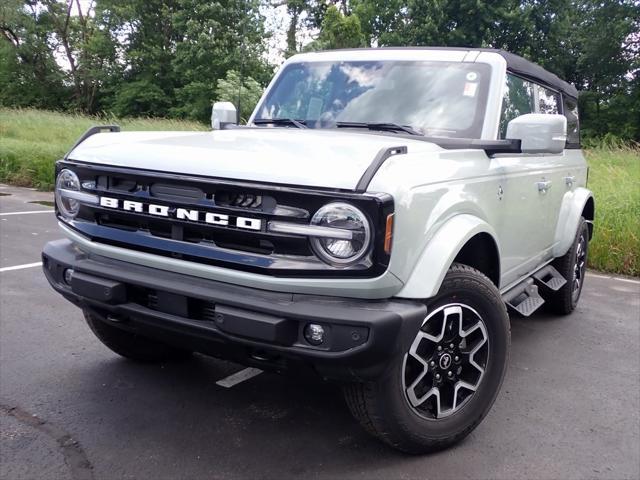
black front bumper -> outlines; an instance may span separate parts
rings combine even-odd
[[[341,380],[366,380],[380,375],[389,364],[389,360],[407,349],[426,315],[426,308],[422,303],[397,299],[383,300],[367,300],[273,292],[228,284],[160,270],[88,254],[78,249],[68,239],[47,243],[42,254],[44,273],[53,288],[79,307],[91,310],[98,318],[115,326],[142,334],[176,346],[266,369],[311,367],[324,377]],[[323,344],[315,347],[304,339],[304,327],[309,323],[321,324],[326,332]],[[68,268],[73,270],[70,283],[65,282],[64,273]]]

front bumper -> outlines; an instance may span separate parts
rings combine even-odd
[[[351,381],[371,379],[383,373],[391,358],[408,348],[426,315],[426,308],[422,303],[405,300],[368,300],[274,292],[223,283],[147,267],[86,253],[66,239],[47,243],[42,254],[44,273],[54,289],[79,307],[91,310],[98,318],[115,326],[151,337],[176,346],[266,369],[311,368],[326,378]],[[305,340],[303,330],[308,323],[322,324],[326,332],[324,344],[315,347]],[[66,269],[73,269],[72,281],[68,284],[63,277]]]

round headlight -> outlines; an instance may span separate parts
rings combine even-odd
[[[371,230],[370,225],[364,213],[352,205],[345,203],[330,203],[319,209],[312,218],[311,224],[319,226],[339,229],[341,234],[351,231],[351,239],[339,238],[345,235],[336,235],[336,238],[315,237],[311,239],[311,244],[314,251],[322,260],[328,263],[341,266],[354,263],[367,254],[371,243]]]
[[[76,174],[72,170],[64,169],[59,172],[56,182],[55,197],[57,206],[62,216],[68,219],[72,219],[76,217],[80,209],[80,205],[78,201],[64,195],[64,190],[80,192],[80,181]]]

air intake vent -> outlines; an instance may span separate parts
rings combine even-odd
[[[202,305],[201,315],[201,319],[205,321],[209,321],[214,322],[215,320],[215,303],[205,302]]]
[[[158,308],[158,298],[157,294],[154,290],[153,292],[148,293],[147,301],[147,305],[149,309],[157,310]]]
[[[263,205],[263,195],[248,193],[224,192],[225,191],[216,193],[215,200],[217,205],[224,206],[230,206],[242,208],[251,208],[260,209]]]
[[[170,201],[195,202],[205,197],[204,193],[200,188],[185,186],[173,185],[157,183],[153,183],[150,187],[150,193],[152,197]]]

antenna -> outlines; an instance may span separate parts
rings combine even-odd
[[[240,51],[241,57],[239,77],[239,81],[237,97],[237,124],[240,125],[241,121],[241,94],[243,83],[244,78],[245,56],[245,51],[246,41],[245,34],[246,22],[248,15],[248,0],[245,0],[244,4],[244,8],[243,12],[244,16],[241,20],[241,46]]]

